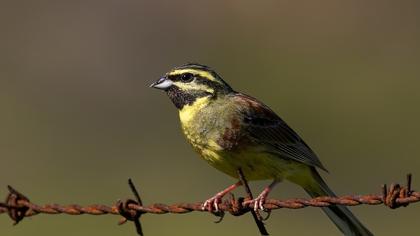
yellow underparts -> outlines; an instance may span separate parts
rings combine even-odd
[[[179,112],[182,129],[187,139],[202,158],[215,168],[237,179],[237,171],[240,167],[248,180],[278,179],[279,180],[285,178],[304,185],[310,171],[309,167],[301,163],[288,159],[281,158],[277,155],[265,152],[263,147],[255,145],[242,146],[238,148],[230,150],[224,150],[217,142],[226,127],[229,127],[229,107],[224,107],[225,101],[220,101],[220,104],[215,104],[214,109],[208,107],[210,97],[203,97],[198,99],[191,105],[186,105]]]
[[[209,97],[200,97],[202,98],[198,98],[193,104],[184,106],[179,112],[180,118],[181,123],[183,127],[185,126],[187,127],[192,125],[192,122],[194,122],[194,117],[196,116],[197,112],[204,108],[209,102]]]

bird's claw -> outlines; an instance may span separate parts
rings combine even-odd
[[[212,212],[214,211],[217,212],[219,211],[219,205],[222,201],[222,197],[224,197],[219,195],[220,194],[216,194],[215,196],[205,201],[202,206],[202,210],[206,210],[207,208],[207,211]]]
[[[264,206],[267,196],[267,194],[263,193],[256,198],[248,202],[251,205],[253,205],[253,209],[256,213],[257,210],[261,210],[263,211],[265,210]]]

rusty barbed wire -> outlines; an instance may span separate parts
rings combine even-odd
[[[0,203],[0,214],[7,213],[16,225],[26,217],[34,216],[40,214],[57,214],[80,215],[86,214],[93,215],[104,215],[106,214],[119,215],[123,217],[118,224],[123,224],[128,221],[134,221],[138,234],[143,235],[139,219],[144,214],[168,214],[166,213],[181,214],[188,213],[193,211],[204,212],[208,210],[202,208],[202,202],[192,203],[182,203],[170,205],[158,203],[146,206],[143,206],[140,196],[135,188],[133,183],[129,180],[130,186],[137,200],[129,199],[124,201],[118,200],[114,205],[108,206],[109,205],[96,204],[85,206],[81,206],[76,204],[66,205],[54,204],[38,205],[31,202],[27,197],[16,190],[12,187],[8,186],[9,192],[5,201]],[[332,205],[337,205],[354,206],[363,204],[370,205],[384,205],[392,209],[409,206],[408,204],[420,201],[420,192],[416,192],[411,189],[411,173],[407,177],[407,185],[392,184],[389,188],[383,184],[381,194],[359,195],[351,195],[339,197],[319,197],[311,199],[304,199],[298,198],[285,200],[269,199],[264,203],[264,208],[268,211],[284,208],[293,209],[298,209],[308,207],[326,207]],[[242,197],[236,198],[232,195],[229,199],[225,199],[219,206],[219,212],[211,212],[214,214],[221,217],[227,212],[234,216],[240,216],[254,210],[253,206],[249,203],[250,197],[244,198]]]

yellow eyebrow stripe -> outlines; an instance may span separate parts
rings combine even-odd
[[[178,75],[186,73],[189,73],[201,76],[201,77],[206,78],[209,80],[213,81],[217,81],[210,72],[200,70],[188,69],[177,69],[167,74],[170,75]]]
[[[192,84],[187,84],[180,82],[175,82],[174,85],[175,85],[181,89],[184,90],[200,90],[205,91],[210,93],[214,93],[214,89],[213,89],[209,87],[204,85]]]

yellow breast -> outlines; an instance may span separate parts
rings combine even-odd
[[[209,113],[213,113],[215,111],[211,111],[207,106],[209,105],[209,97],[198,98],[192,105],[187,105],[182,108],[179,112],[180,119],[183,132],[187,139],[192,145],[196,151],[200,153],[202,157],[208,161],[212,161],[214,159],[219,159],[218,151],[222,149],[216,142],[214,138],[215,138],[217,131],[212,123],[216,120],[213,119]]]
[[[253,180],[275,178],[282,178],[287,173],[296,167],[288,162],[269,153],[263,152],[259,146],[252,145],[233,150],[224,150],[217,142],[223,135],[225,129],[230,127],[231,122],[226,122],[232,119],[232,111],[228,106],[229,104],[225,101],[213,101],[208,97],[198,98],[192,105],[185,105],[179,112],[180,119],[183,132],[189,142],[205,161],[217,169],[233,177],[237,177],[237,169],[241,168],[249,180]]]
[[[185,126],[189,126],[191,122],[193,122],[194,119],[198,112],[203,109],[207,105],[209,101],[209,97],[201,97],[203,98],[198,98],[193,104],[184,106],[179,112],[180,120],[182,125]]]

